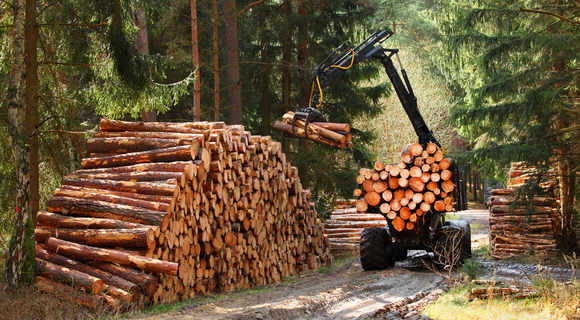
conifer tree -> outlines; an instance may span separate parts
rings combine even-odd
[[[465,154],[469,160],[488,172],[506,167],[512,161],[524,161],[541,169],[540,174],[545,173],[549,167],[555,167],[559,170],[562,225],[561,248],[567,251],[579,249],[573,222],[576,184],[578,178],[579,122],[580,107],[577,100],[578,84],[578,67],[577,54],[580,48],[580,7],[577,0],[539,2],[533,1],[513,2],[479,1],[475,3],[467,1],[451,4],[442,1],[437,4],[436,16],[441,32],[441,45],[447,49],[440,62],[456,93],[461,95],[462,104],[453,114],[452,121],[457,122],[466,136],[470,137],[475,144],[474,150]],[[532,179],[527,186],[530,194],[541,191],[537,188],[538,179]]]

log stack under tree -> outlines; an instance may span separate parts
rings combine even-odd
[[[310,200],[310,191],[302,189],[297,169],[288,162],[279,142],[271,141],[270,136],[253,136],[240,125],[226,126],[223,122],[157,123],[130,122],[102,119],[99,132],[86,142],[90,157],[82,160],[82,169],[66,177],[49,202],[48,212],[39,211],[35,230],[37,283],[43,291],[51,292],[89,306],[104,304],[116,309],[140,301],[147,303],[168,303],[192,297],[199,293],[221,292],[276,282],[281,278],[328,265],[332,262],[329,240]]]
[[[387,224],[385,217],[379,214],[359,213],[356,208],[356,204],[357,200],[337,200],[335,208],[332,212],[330,218],[326,220],[324,232],[329,237],[332,252],[337,252],[354,250],[358,251],[360,246],[360,239],[362,232],[365,228],[378,227],[385,227]]]
[[[532,254],[539,253],[553,256],[557,254],[556,242],[560,232],[560,222],[558,214],[559,201],[554,195],[554,189],[557,180],[553,170],[549,171],[540,178],[540,185],[544,191],[542,195],[533,195],[529,201],[524,201],[525,193],[518,194],[516,189],[524,185],[527,180],[538,174],[537,169],[520,162],[512,163],[509,175],[508,188],[492,190],[492,195],[488,204],[490,215],[489,219],[490,227],[490,256],[499,259],[513,258],[525,254]]]
[[[360,168],[357,180],[359,188],[354,190],[354,196],[359,199],[356,204],[357,212],[366,213],[379,213],[386,217],[387,222],[397,232],[413,233],[423,230],[426,219],[437,212],[449,212],[454,210],[455,199],[454,195],[455,185],[452,178],[451,162],[435,143],[430,143],[425,148],[420,144],[416,143],[406,146],[402,153],[402,160],[396,164],[385,164],[377,161],[372,169]]]
[[[297,136],[343,149],[352,145],[352,135],[350,132],[350,125],[342,123],[314,122],[310,122],[307,129],[305,131],[305,121],[301,119],[297,119],[294,124],[294,131],[292,125],[294,113],[290,111],[283,115],[282,121],[277,121],[273,124],[273,128],[278,131],[282,132],[284,136],[293,138]]]

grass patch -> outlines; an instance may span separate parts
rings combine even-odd
[[[145,308],[141,310],[135,310],[115,316],[111,317],[111,319],[129,318],[132,316],[136,316],[145,314],[148,315],[154,315],[188,309],[202,305],[226,299],[235,299],[258,293],[267,292],[275,288],[273,285],[264,285],[266,286],[261,286],[250,289],[241,289],[221,294],[207,294],[191,299],[176,302],[172,304],[159,304]]]
[[[468,320],[483,319],[531,319],[535,320],[544,319],[575,319],[574,316],[578,316],[576,309],[580,300],[580,281],[567,284],[561,284],[545,278],[539,278],[534,287],[539,293],[539,297],[520,299],[507,298],[479,299],[469,300],[468,295],[473,286],[468,285],[452,288],[449,292],[442,296],[433,304],[426,308],[424,314],[435,320],[440,319]]]
[[[337,254],[334,258],[334,262],[329,266],[320,268],[315,271],[317,273],[329,273],[342,269],[349,262],[357,258],[358,258],[358,252],[351,252]]]
[[[490,258],[489,253],[489,243],[488,245],[489,240],[487,240],[485,244],[478,247],[477,248],[476,250],[472,251],[472,257],[475,258],[484,259],[488,259]]]
[[[454,212],[448,212],[446,213],[445,214],[445,219],[446,221],[451,220],[458,220],[459,218],[459,216]]]
[[[79,319],[79,320],[100,318],[104,316],[104,310],[98,311],[91,311],[75,303],[63,301],[52,295],[42,293],[32,287],[22,287],[16,292],[9,292],[0,287],[0,319],[9,319],[13,320],[26,319],[45,319],[58,320]]]

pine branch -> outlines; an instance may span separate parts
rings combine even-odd
[[[570,113],[576,114],[576,115],[580,116],[580,111],[575,110],[561,106],[560,105],[560,110]]]
[[[68,26],[85,27],[93,29],[98,26],[107,25],[107,22],[103,22],[101,23],[90,25],[83,24],[67,23],[45,23],[38,25],[41,26]]]
[[[576,0],[569,0],[569,1],[573,6],[579,10],[580,10],[580,4],[576,2],[578,1]]]
[[[75,16],[75,17],[83,22],[83,24],[92,29],[102,34],[104,34],[101,31],[97,30],[94,26],[90,24],[78,15],[75,11],[70,8],[67,9]]]
[[[43,61],[39,63],[42,64],[53,64],[58,65],[75,66],[79,66],[89,68],[94,67],[94,65],[77,63],[70,63],[51,61]]]
[[[540,10],[532,9],[528,9],[520,7],[520,11],[525,12],[543,14],[553,16],[561,20],[568,22],[572,24],[580,24],[580,21],[576,21],[553,12]]]
[[[240,16],[252,8],[263,3],[267,1],[268,0],[259,0],[252,3],[251,3],[247,6],[241,11],[238,14],[238,16]]]

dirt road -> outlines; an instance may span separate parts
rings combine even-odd
[[[357,256],[349,259],[342,265],[333,267],[331,272],[322,273],[313,272],[296,277],[284,279],[279,283],[262,290],[256,290],[230,294],[223,298],[203,303],[194,300],[184,306],[179,310],[153,316],[138,316],[139,319],[157,320],[170,319],[360,319],[401,319],[391,312],[399,310],[403,315],[413,315],[417,306],[424,306],[426,302],[436,298],[447,285],[447,279],[425,268],[422,262],[417,258],[397,263],[396,267],[385,270],[364,272]],[[499,277],[512,278],[533,275],[545,271],[534,266],[513,265],[495,261],[480,260],[484,278]],[[487,244],[489,224],[487,210],[468,210],[456,214],[457,218],[468,220],[472,228],[472,249]],[[573,270],[558,269],[554,274],[561,274],[563,279],[574,277]],[[426,319],[416,314],[409,319]]]
[[[397,267],[381,271],[364,272],[357,258],[352,258],[342,267],[335,271],[327,273],[312,273],[282,281],[269,291],[246,294],[205,304],[186,306],[181,310],[145,318],[150,320],[173,319],[328,319],[362,319],[375,316],[384,312],[381,308],[406,298],[408,303],[415,302],[434,290],[446,286],[446,279],[425,269],[411,270]]]

